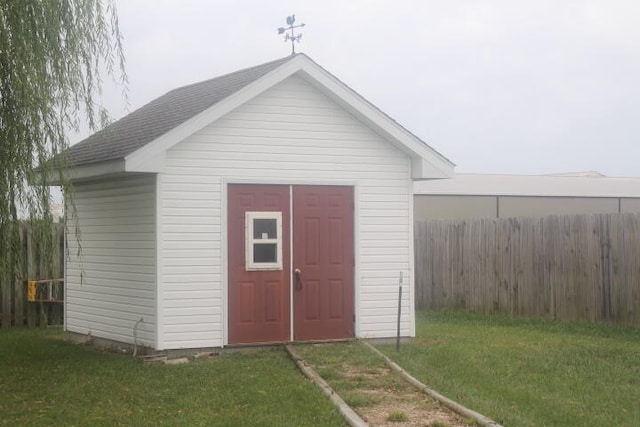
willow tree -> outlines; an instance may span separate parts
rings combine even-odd
[[[0,278],[9,278],[21,259],[21,245],[18,225],[22,221],[37,223],[44,229],[50,228],[52,223],[50,186],[52,178],[59,183],[64,194],[69,195],[70,188],[62,153],[68,146],[67,132],[79,129],[81,123],[86,123],[93,131],[99,127],[106,113],[100,104],[102,85],[101,75],[109,76],[126,90],[126,77],[122,47],[114,0],[0,0]],[[46,251],[51,242],[51,233],[44,232],[37,238]]]

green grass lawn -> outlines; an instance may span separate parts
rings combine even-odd
[[[511,319],[506,317],[473,315],[456,312],[417,312],[417,338],[410,344],[403,345],[398,354],[390,344],[378,347],[418,379],[445,395],[507,426],[640,426],[640,330],[608,325],[597,325],[539,320]]]
[[[0,330],[0,425],[15,426],[116,426],[120,425],[149,426],[346,426],[336,409],[314,385],[303,377],[282,350],[227,354],[182,365],[144,364],[127,355],[118,355],[64,342],[60,330]]]

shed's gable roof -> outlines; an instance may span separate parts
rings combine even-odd
[[[75,177],[80,178],[122,172],[163,172],[165,152],[190,135],[287,78],[295,74],[307,80],[374,131],[407,154],[412,159],[412,173],[414,178],[446,178],[453,175],[454,164],[359,95],[304,54],[296,54],[288,57],[173,90],[149,103],[74,146],[67,153],[69,163],[76,171]]]
[[[121,159],[147,144],[241,89],[287,61],[287,57],[201,82],[185,86],[172,90],[113,123],[70,148],[67,152],[67,160],[71,166],[76,166]]]

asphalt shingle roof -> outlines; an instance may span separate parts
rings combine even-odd
[[[159,97],[71,147],[66,153],[68,165],[77,166],[121,159],[152,141],[265,75],[289,60],[294,56],[290,56],[197,83],[175,89]]]

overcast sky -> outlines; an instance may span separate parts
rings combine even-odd
[[[295,50],[303,52],[419,137],[457,164],[457,172],[536,174],[596,170],[609,176],[640,176],[640,2],[609,0],[500,1],[406,0],[276,1],[224,0],[117,0],[129,78],[130,109],[134,110],[171,89],[288,55],[291,48],[276,31],[290,14],[296,14],[296,23],[305,23],[302,41]],[[107,84],[104,100],[115,119],[126,114],[118,90]]]

